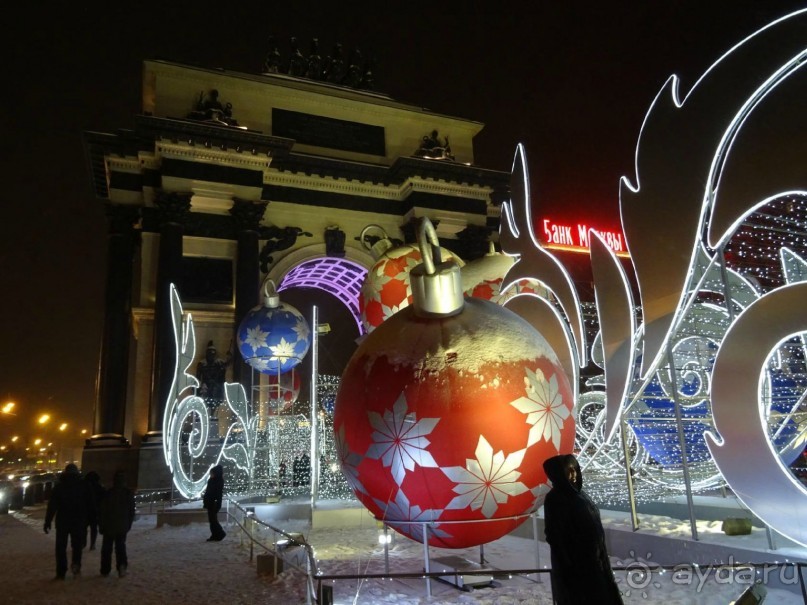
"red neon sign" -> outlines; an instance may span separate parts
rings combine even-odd
[[[616,253],[622,255],[627,255],[623,234],[615,231],[607,231],[590,228],[585,224],[566,225],[552,222],[550,218],[543,218],[542,223],[544,238],[547,247],[581,252],[588,251],[590,247],[589,240],[589,231],[594,231],[600,236],[608,247]]]

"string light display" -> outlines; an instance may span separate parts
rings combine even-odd
[[[725,484],[704,443],[704,430],[714,430],[709,401],[710,373],[721,337],[730,323],[719,266],[712,266],[713,276],[700,282],[703,290],[693,293],[693,305],[680,323],[673,347],[677,393],[681,406],[688,468],[694,493],[705,492]],[[760,296],[787,283],[807,280],[803,258],[807,258],[807,195],[789,194],[762,206],[746,218],[725,246],[725,266],[731,278],[730,296],[734,314]],[[637,390],[625,411],[627,423],[632,475],[637,502],[647,502],[682,493],[685,489],[681,453],[672,406],[672,395],[669,364],[662,364],[655,376]],[[769,439],[775,444],[784,462],[792,463],[807,446],[807,370],[804,338],[799,336],[783,342],[777,350],[771,352],[762,380],[760,404],[767,419]],[[625,462],[619,434],[609,443],[604,442],[604,382],[601,376],[592,376],[587,382],[577,407],[578,420],[577,449],[587,473],[587,490],[599,503],[624,507],[628,496],[625,486]],[[598,332],[596,312],[591,312],[592,303],[582,303],[587,333]],[[599,341],[595,337],[592,356],[595,362],[601,355]],[[700,270],[706,274],[710,268],[701,265]]]

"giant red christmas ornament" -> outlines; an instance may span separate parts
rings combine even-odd
[[[268,375],[267,383],[268,387],[266,390],[271,410],[277,414],[286,412],[297,399],[299,395],[301,384],[300,374],[294,368],[291,371],[280,374],[272,374]]]
[[[503,305],[510,299],[520,294],[532,294],[544,297],[548,297],[548,291],[536,281],[525,279],[520,280],[512,284],[505,292],[500,291],[504,277],[514,262],[514,258],[495,251],[491,241],[489,254],[470,262],[462,267],[461,271],[464,293],[468,296],[479,298]]]
[[[412,303],[412,292],[409,279],[410,270],[422,261],[419,247],[406,244],[395,247],[380,227],[371,224],[385,235],[370,248],[377,260],[369,271],[362,285],[359,301],[360,316],[366,332],[371,332],[383,322],[401,309]],[[462,261],[448,250],[441,249],[442,260],[454,259],[462,266]],[[361,238],[363,242],[367,227],[363,232]]]
[[[572,391],[555,354],[536,329],[509,310],[487,301],[463,298],[459,267],[451,261],[434,265],[426,240],[437,246],[435,230],[426,220],[420,230],[424,263],[411,271],[413,304],[390,317],[365,339],[351,359],[342,377],[334,414],[334,426],[343,472],[358,498],[378,518],[401,533],[422,542],[426,523],[429,543],[455,549],[493,541],[512,530],[541,504],[548,487],[541,463],[550,456],[571,452],[575,434]]]

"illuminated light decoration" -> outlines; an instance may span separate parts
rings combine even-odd
[[[409,279],[409,271],[422,261],[421,253],[418,247],[406,244],[395,246],[380,227],[369,225],[362,233],[360,240],[365,243],[365,235],[369,228],[375,227],[383,233],[384,237],[374,244],[370,249],[377,260],[368,272],[361,289],[359,304],[361,321],[366,333],[370,333],[387,319],[402,309],[410,305],[412,301],[412,291]],[[465,263],[448,250],[440,248],[441,261],[454,260],[460,267]]]
[[[251,414],[243,385],[225,382],[226,403],[234,418],[221,442],[209,443],[210,420],[207,407],[202,398],[195,395],[195,389],[199,386],[198,379],[187,371],[195,359],[196,343],[192,317],[188,313],[183,322],[183,313],[180,299],[175,286],[170,284],[171,314],[175,346],[175,361],[174,374],[163,418],[163,450],[165,461],[172,473],[174,484],[185,499],[198,497],[205,488],[210,468],[220,463],[223,458],[232,461],[238,469],[248,476],[252,473],[254,459],[257,418]],[[201,460],[195,465],[200,472],[197,478],[192,477],[195,460]],[[211,462],[210,449],[220,445]]]
[[[537,280],[546,286],[556,302],[549,301],[553,306],[557,303],[563,311],[561,326],[566,338],[561,341],[550,340],[549,344],[555,351],[566,350],[570,358],[577,362],[566,366],[570,372],[571,382],[577,384],[579,376],[578,368],[587,365],[587,348],[579,298],[570,275],[559,261],[543,248],[535,236],[532,225],[532,206],[529,179],[526,164],[526,152],[522,144],[518,144],[514,158],[511,179],[511,199],[502,203],[502,218],[499,237],[503,252],[518,258],[505,276],[502,290],[507,290],[512,283],[531,278]],[[543,313],[545,321],[557,321],[551,313]]]
[[[311,332],[307,321],[297,309],[280,301],[271,278],[264,281],[264,303],[255,307],[244,317],[237,331],[238,346],[244,361],[259,372],[271,375],[289,371],[300,363],[311,346]]]
[[[362,342],[343,373],[334,411],[334,428],[344,470],[358,498],[375,516],[403,534],[422,541],[420,521],[430,521],[429,544],[458,548],[489,542],[516,528],[542,501],[540,486],[547,484],[541,465],[548,456],[570,452],[574,442],[573,394],[557,357],[538,331],[515,314],[493,303],[463,296],[456,262],[434,263],[428,246],[438,246],[433,226],[424,219],[418,235],[425,262],[412,271],[413,304],[390,317]]]
[[[578,223],[570,225],[556,223],[545,217],[541,222],[543,234],[545,238],[543,244],[545,248],[572,252],[589,253],[591,246],[591,236],[596,235],[608,249],[612,250],[617,256],[629,257],[624,239],[623,234],[615,231],[605,230],[597,230],[589,227],[585,224]]]
[[[291,269],[283,278],[278,288],[279,292],[296,287],[321,289],[333,295],[347,307],[355,320],[360,334],[364,331],[359,308],[359,298],[362,284],[367,277],[367,269],[356,263],[347,259],[330,257],[324,257],[303,262]]]
[[[610,482],[599,494],[603,501],[624,501],[624,464],[616,409],[621,408],[631,467],[645,499],[668,495],[671,490],[698,490],[728,482],[736,491],[751,490],[760,517],[787,536],[789,522],[805,525],[802,519],[767,516],[765,505],[782,496],[791,511],[806,510],[800,492],[787,490],[793,479],[784,464],[803,446],[807,427],[804,327],[781,338],[754,371],[757,414],[732,414],[779,462],[763,457],[767,467],[752,480],[750,471],[735,484],[703,437],[704,430],[720,429],[713,385],[719,371],[713,360],[724,352],[727,330],[782,280],[774,266],[782,248],[792,246],[807,251],[807,195],[800,161],[789,162],[779,182],[778,162],[755,184],[762,144],[759,139],[776,116],[787,126],[774,156],[803,155],[803,119],[799,103],[779,103],[804,64],[807,23],[803,10],[768,26],[735,47],[704,75],[680,103],[677,77],[670,78],[654,101],[644,121],[636,150],[635,186],[623,178],[620,201],[623,229],[637,275],[641,303],[637,328],[626,285],[613,275],[614,262],[595,252],[607,270],[594,275],[601,336],[594,341],[606,376],[588,379],[576,409],[581,462],[597,474],[592,490],[608,483],[598,479],[623,475],[620,484]],[[503,206],[500,240],[504,251],[524,259],[539,258],[519,272],[548,285],[564,312],[557,315],[579,344],[570,303],[552,283],[559,271],[541,254],[530,225],[529,188],[521,149],[517,150],[512,183],[513,199]],[[725,440],[725,458],[746,459],[741,438]],[[790,268],[781,269],[786,281],[803,270],[789,257]],[[769,485],[778,487],[782,477],[785,491],[767,490],[766,476],[778,475]],[[767,324],[760,320],[757,329],[775,329],[777,318],[770,317]],[[669,255],[691,241],[690,254]],[[685,428],[674,427],[676,409],[680,410]],[[585,329],[596,330],[595,322],[585,315]],[[542,312],[549,317],[553,310],[549,303]],[[741,463],[728,468],[739,473]]]
[[[794,133],[803,134],[801,113],[774,94],[791,82],[804,64],[807,14],[801,11],[771,24],[737,45],[705,73],[683,100],[679,101],[677,77],[670,78],[654,101],[644,121],[636,154],[636,187],[623,178],[620,203],[624,231],[637,276],[644,320],[636,335],[625,336],[626,340],[636,338],[641,352],[626,373],[634,381],[623,411],[628,423],[668,466],[654,478],[668,487],[681,487],[681,467],[689,467],[693,491],[723,479],[753,512],[776,530],[803,543],[805,522],[797,512],[805,510],[805,493],[782,462],[797,450],[806,426],[804,409],[797,409],[805,394],[803,338],[802,311],[781,288],[768,293],[734,271],[776,257],[785,240],[764,223],[777,222],[761,210],[804,204],[803,170],[786,167],[778,174],[779,165],[761,175],[755,162],[763,146],[755,142],[773,114],[791,121],[790,131],[779,138],[785,141]],[[684,418],[684,442],[689,460],[683,462],[677,439],[663,438],[671,425],[676,404]],[[746,245],[756,226],[749,221],[755,212],[760,235],[772,244],[766,250]],[[682,241],[693,241],[691,255],[672,258],[668,253]],[[650,441],[646,427],[655,422],[658,441]],[[789,233],[802,228],[788,225],[778,233]],[[793,146],[784,143],[778,151],[788,153]],[[642,470],[652,478],[652,464]],[[613,318],[600,316],[602,327]],[[760,181],[749,186],[750,174]],[[704,441],[701,433],[715,428]]]
[[[803,310],[804,301],[807,296],[807,282],[784,286],[765,295],[743,312],[732,325],[718,353],[714,371],[712,401],[716,434],[709,432],[706,436],[708,447],[718,466],[736,495],[750,510],[774,529],[803,546],[807,546],[807,526],[804,522],[807,488],[791,474],[771,444],[765,430],[750,430],[754,419],[761,428],[765,419],[760,418],[759,393],[761,383],[760,368],[764,367],[771,351],[778,349],[781,344],[807,328]],[[771,317],[778,320],[772,326]]]
[[[605,371],[606,400],[604,409],[605,413],[604,441],[608,443],[613,437],[620,419],[621,405],[630,392],[630,368],[635,358],[635,338],[636,331],[635,308],[631,291],[625,271],[615,257],[615,253],[600,236],[591,232],[591,253],[592,271],[595,281],[599,286],[596,292],[597,314],[609,319],[601,324],[599,344],[599,364]],[[626,435],[621,435],[621,439],[626,439]]]
[[[678,77],[671,76],[655,98],[644,120],[637,145],[635,165],[636,186],[623,177],[621,182],[620,205],[623,227],[639,284],[644,320],[642,376],[663,356],[666,342],[687,306],[687,297],[691,295],[690,267],[694,265],[702,234],[709,228],[709,244],[713,249],[734,230],[730,227],[748,213],[749,204],[740,210],[730,202],[716,204],[718,184],[729,157],[732,146],[749,117],[766,95],[802,65],[800,58],[804,56],[803,13],[794,13],[767,26],[735,46],[708,69],[681,101]],[[694,242],[690,254],[670,257],[668,250],[676,249],[685,241]],[[716,214],[722,229],[716,236],[709,220]],[[641,170],[648,158],[658,159],[651,172]],[[747,194],[732,188],[731,193],[746,201]],[[682,136],[697,124],[698,136]],[[741,98],[739,110],[725,110]]]

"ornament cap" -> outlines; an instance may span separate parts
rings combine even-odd
[[[385,230],[381,226],[374,224],[369,224],[362,231],[359,238],[363,246],[368,249],[375,260],[377,260],[388,250],[393,247],[393,244]],[[376,231],[381,233],[382,237],[373,244],[371,245],[365,237],[369,231]]]
[[[264,294],[264,307],[269,308],[277,308],[280,304],[280,299],[273,280],[267,278],[264,282],[263,286]]]
[[[445,262],[440,262],[440,249],[434,226],[428,218],[423,218],[418,231],[418,239],[423,263],[410,270],[410,282],[413,298],[413,307],[416,314],[423,316],[449,316],[458,314],[464,309],[464,299],[461,274],[459,266],[453,259]],[[436,265],[434,258],[435,253],[438,259]]]

